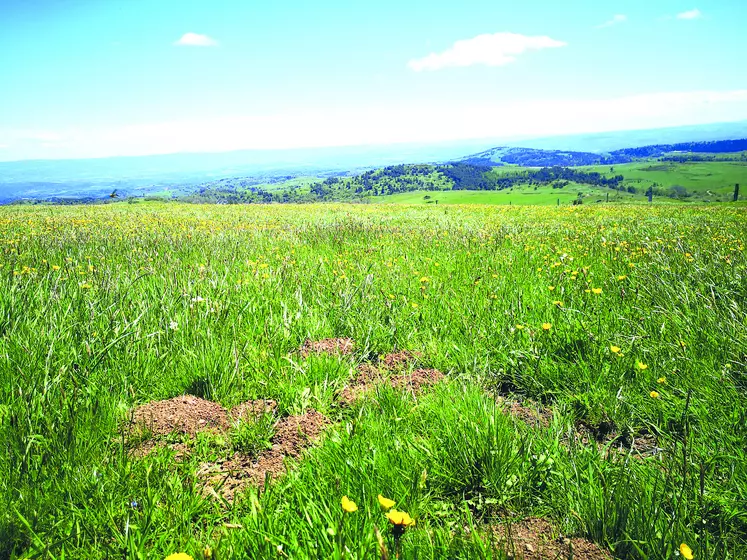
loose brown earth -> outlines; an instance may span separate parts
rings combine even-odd
[[[198,432],[225,433],[229,428],[229,421],[246,420],[267,413],[273,413],[278,404],[273,400],[253,400],[239,404],[229,412],[219,404],[190,395],[186,395],[166,400],[151,402],[136,408],[133,412],[130,424],[134,431],[136,442],[139,436],[150,435],[149,439],[142,442],[131,450],[132,454],[137,457],[145,457],[154,450],[165,447],[175,451],[177,461],[182,460],[189,452],[189,445],[184,443],[165,443],[161,438],[174,434],[195,437]]]
[[[445,378],[444,374],[435,369],[416,369],[411,372],[387,376],[385,372],[370,364],[365,363],[358,366],[358,373],[354,380],[337,396],[342,404],[349,405],[376,385],[382,383],[386,383],[395,388],[407,390],[415,394],[420,393],[424,387],[436,384]]]
[[[176,433],[194,436],[200,431],[225,431],[228,427],[228,418],[227,411],[219,404],[190,395],[186,395],[166,400],[150,402],[135,409],[133,413],[131,422],[134,428],[151,432],[153,436],[165,436]]]
[[[412,352],[406,350],[387,354],[384,356],[379,358],[378,363],[379,367],[386,369],[393,370],[405,368],[412,363],[416,362],[421,356],[421,352]]]
[[[354,341],[349,338],[329,338],[316,341],[312,341],[308,339],[304,342],[299,351],[301,355],[305,358],[312,354],[344,355],[348,355],[352,353],[354,348]]]
[[[277,408],[277,403],[275,400],[267,399],[258,399],[244,402],[231,409],[229,415],[231,419],[235,421],[244,420],[252,420],[257,418],[264,414],[274,413]]]
[[[608,423],[602,423],[602,425],[592,426],[580,421],[576,426],[575,436],[577,441],[584,445],[595,445],[600,452],[624,454],[630,453],[633,458],[639,459],[654,456],[662,450],[658,446],[658,441],[655,435],[649,433],[629,434],[622,434],[612,425]]]
[[[548,428],[553,415],[551,409],[540,405],[534,405],[526,401],[523,403],[500,396],[496,398],[496,403],[507,413],[532,427]]]
[[[594,543],[582,538],[565,538],[557,532],[547,520],[540,518],[529,518],[518,522],[500,525],[494,529],[499,543],[510,558],[518,560],[610,560],[611,556]]]
[[[197,474],[204,480],[212,491],[220,493],[225,500],[232,501],[236,494],[248,487],[261,485],[267,477],[271,479],[286,472],[284,457],[298,458],[304,450],[317,440],[328,423],[327,417],[312,409],[301,415],[283,418],[276,424],[275,433],[272,439],[272,448],[256,457],[251,457],[237,452],[225,461],[203,464]]]

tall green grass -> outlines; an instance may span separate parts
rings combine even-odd
[[[81,207],[0,208],[0,463],[0,556],[4,558],[155,558],[183,549],[198,557],[208,544],[216,557],[378,557],[375,528],[390,536],[375,496],[382,492],[417,519],[402,541],[404,558],[501,558],[491,526],[524,515],[546,515],[564,532],[590,538],[622,558],[670,559],[681,542],[687,542],[699,558],[742,558],[747,554],[746,357],[745,211],[739,208],[590,208],[299,206],[218,207],[152,203]],[[129,454],[123,426],[133,405],[188,393],[231,406],[255,397],[277,399],[279,416],[317,408],[335,423],[321,443],[280,480],[229,504],[207,495],[197,474],[201,462],[229,452],[230,444],[202,438],[182,463],[167,448],[140,459]],[[349,409],[340,406],[335,396],[353,376],[356,364],[395,349],[420,350],[422,364],[447,372],[449,381],[417,397],[383,387]],[[575,431],[580,424],[611,426],[614,433],[656,438],[658,449],[645,456],[581,442]],[[512,393],[552,409],[550,427],[530,428],[495,406],[496,395]],[[305,339],[347,335],[357,342],[353,357],[301,357],[296,351]],[[358,512],[342,515],[342,494],[359,503]]]

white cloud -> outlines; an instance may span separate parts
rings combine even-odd
[[[613,18],[606,22],[595,27],[599,29],[610,27],[627,21],[627,16],[623,14],[615,14]]]
[[[696,8],[691,10],[680,13],[676,16],[677,19],[684,20],[691,20],[698,19],[702,17],[702,12]]]
[[[187,32],[178,40],[173,44],[177,46],[199,46],[204,47],[217,46],[217,41],[207,35],[199,34],[191,32]]]
[[[663,92],[611,98],[551,99],[504,103],[426,103],[391,106],[364,106],[335,109],[331,108],[263,115],[228,115],[222,118],[198,119],[137,124],[107,129],[79,129],[59,131],[66,139],[65,144],[44,147],[38,142],[31,144],[18,141],[18,131],[0,130],[0,142],[14,145],[12,150],[3,152],[2,159],[92,157],[183,152],[204,152],[246,149],[278,149],[436,142],[485,138],[500,139],[641,129],[747,120],[747,90]]]
[[[464,67],[476,65],[483,65],[493,67],[502,66],[515,61],[517,56],[528,51],[562,47],[568,43],[555,40],[546,36],[527,36],[519,34],[503,32],[492,34],[482,34],[470,39],[456,41],[451,47],[441,53],[432,53],[425,57],[409,61],[408,67],[415,71],[434,70],[450,67]]]

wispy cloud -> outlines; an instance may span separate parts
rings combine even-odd
[[[597,29],[600,29],[609,27],[626,22],[628,20],[627,15],[621,14],[616,14],[610,20],[605,22],[602,24],[596,26]]]
[[[677,14],[676,18],[680,20],[693,20],[701,18],[703,14],[699,9],[696,8]]]
[[[470,39],[456,41],[451,47],[439,53],[432,53],[422,58],[412,60],[408,62],[408,67],[416,72],[437,70],[450,67],[464,67],[476,65],[483,65],[491,67],[503,66],[515,61],[517,56],[525,52],[566,46],[567,43],[544,36],[529,36],[512,33],[503,32],[492,34],[482,34]]]
[[[174,42],[174,45],[179,46],[193,46],[206,47],[217,46],[217,41],[207,35],[199,34],[191,32],[187,32],[178,40]]]

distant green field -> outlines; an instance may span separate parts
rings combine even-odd
[[[571,184],[561,189],[557,189],[547,186],[535,188],[531,186],[519,187],[497,191],[470,191],[466,190],[450,191],[417,191],[369,198],[370,202],[383,203],[412,204],[441,204],[532,205],[557,205],[559,200],[561,205],[567,205],[576,200],[579,192],[581,193],[585,204],[606,201],[609,194],[609,201],[622,202],[644,201],[646,197],[641,194],[637,195],[583,185]]]
[[[606,176],[623,175],[625,179],[624,184],[635,186],[639,191],[644,192],[655,183],[666,189],[678,185],[703,197],[714,196],[729,197],[733,192],[735,182],[747,187],[747,162],[688,162],[682,163],[674,162],[646,161],[612,166],[592,166],[580,168],[589,171],[598,171]]]

